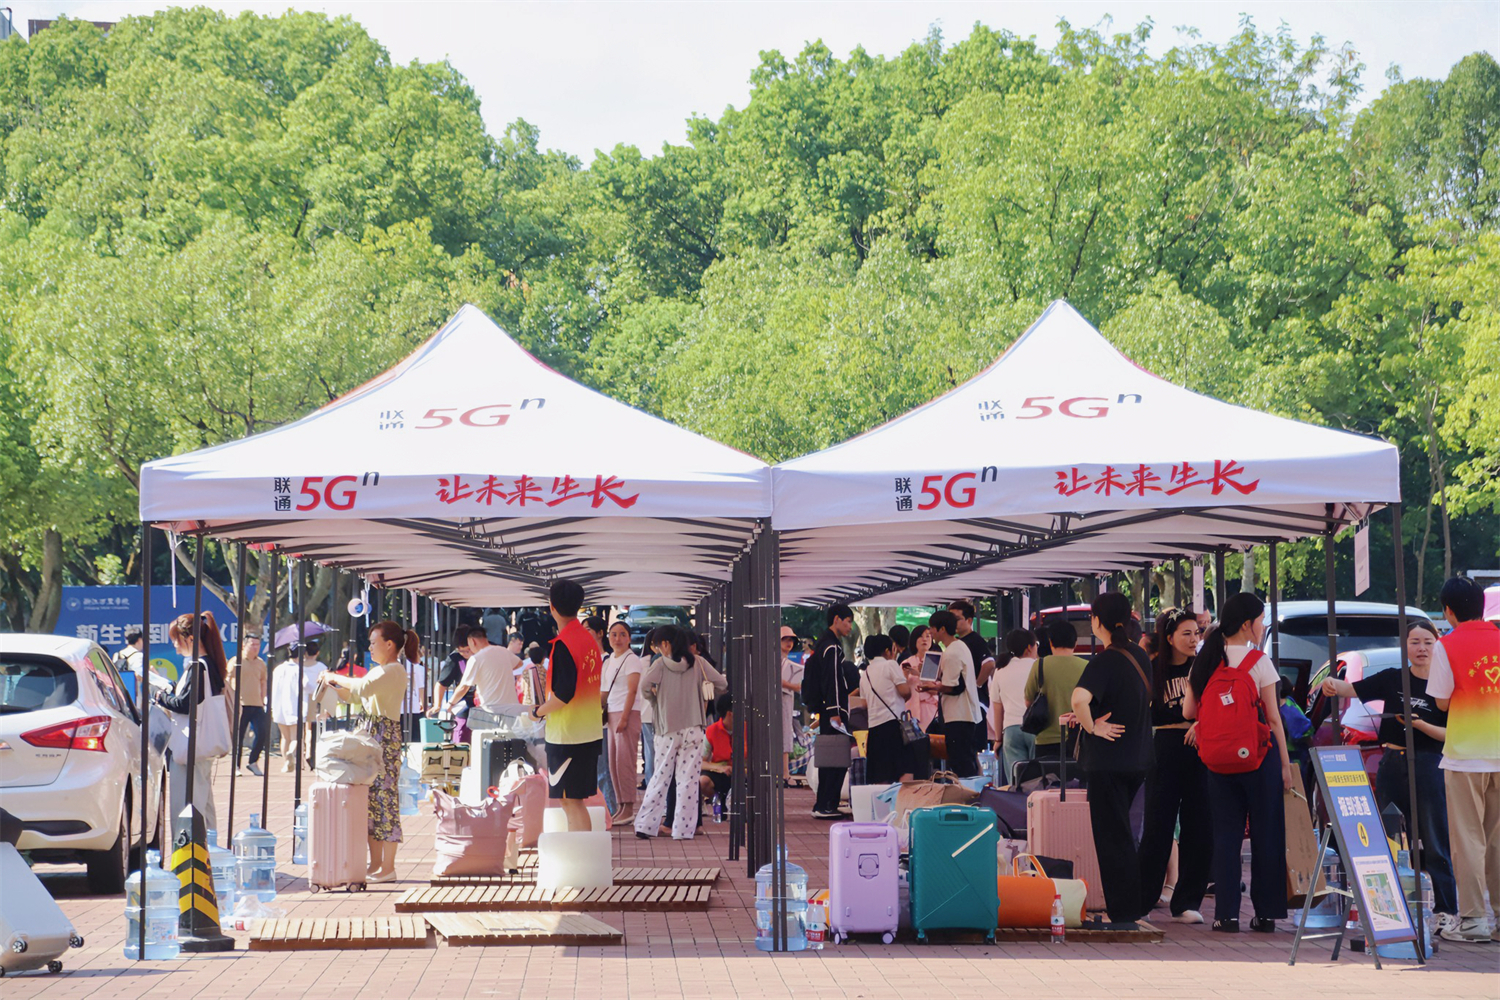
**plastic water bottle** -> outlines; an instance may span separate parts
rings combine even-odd
[[[219,846],[217,829],[208,831],[208,847],[210,868],[217,905],[220,915],[221,927],[227,920],[228,915],[233,912],[237,895],[238,871],[237,859],[233,852]]]
[[[813,899],[808,902],[805,933],[807,944],[807,950],[822,950],[827,936],[828,920],[828,892],[824,890],[814,895]]]
[[[807,873],[799,866],[787,861],[785,868],[787,912],[785,934],[787,951],[801,951],[807,948],[805,929],[807,905]],[[772,914],[775,890],[771,864],[765,864],[756,873],[756,947],[764,951],[773,951],[773,928]],[[785,859],[785,847],[777,849],[781,857]]]
[[[264,902],[270,902],[276,898],[275,876],[277,837],[259,825],[260,814],[251,814],[249,827],[234,837],[234,850],[237,860],[239,880],[237,898],[244,898],[251,893]]]
[[[1000,778],[1000,763],[998,755],[992,750],[985,749],[978,752],[978,761],[980,772],[985,776],[987,783],[992,786],[999,787],[1001,783]]]
[[[142,884],[144,880],[144,912],[146,939],[144,958],[152,960],[167,960],[176,958],[180,952],[178,937],[180,883],[177,877],[160,866],[160,851],[148,850],[144,873],[138,870],[127,877],[125,910],[127,922],[124,956],[133,960],[141,957],[139,948],[142,913]]]
[[[400,815],[417,815],[419,811],[418,803],[424,794],[421,784],[419,773],[407,763],[403,761],[400,771],[399,782]]]
[[[1052,944],[1064,944],[1066,931],[1065,918],[1060,894],[1055,894],[1050,917],[1050,940]]]
[[[308,803],[304,802],[297,805],[294,810],[292,864],[307,865],[308,810]]]
[[[722,823],[723,819],[723,802],[718,796],[714,796],[712,806],[712,814],[713,822],[718,823]]]
[[[1415,872],[1410,866],[1410,859],[1408,850],[1400,850],[1397,855],[1397,874],[1407,901],[1408,911],[1414,923],[1419,907],[1422,915],[1422,934],[1424,954],[1429,957],[1436,953],[1438,941],[1433,938],[1434,915],[1432,909],[1433,896],[1431,878],[1425,870],[1422,874],[1419,890]],[[1413,941],[1377,945],[1376,952],[1380,957],[1416,961],[1417,955]]]

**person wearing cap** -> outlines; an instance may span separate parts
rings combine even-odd
[[[237,772],[240,767],[240,757],[247,726],[254,732],[247,767],[250,773],[258,776],[262,774],[257,762],[265,748],[268,725],[266,710],[267,665],[259,655],[261,638],[258,631],[246,631],[236,656],[229,661],[227,679],[231,692],[238,690],[240,716],[234,751],[234,767]]]
[[[797,643],[797,635],[791,627],[782,625],[780,633],[781,661],[781,692],[783,715],[783,781],[789,781],[789,762],[794,743],[795,698],[802,686],[804,667],[790,657]]]

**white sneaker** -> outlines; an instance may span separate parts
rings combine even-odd
[[[1491,939],[1489,920],[1483,917],[1463,918],[1457,923],[1441,931],[1440,935],[1443,940],[1460,943],[1488,943]]]
[[[1454,928],[1460,923],[1459,919],[1455,914],[1437,913],[1434,918],[1433,927],[1433,932],[1440,935],[1444,931]]]
[[[1174,922],[1185,924],[1200,924],[1204,923],[1204,919],[1201,913],[1196,910],[1185,910],[1180,914],[1174,915],[1170,918]]]

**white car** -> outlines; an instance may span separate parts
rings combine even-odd
[[[160,846],[165,807],[163,769],[166,727],[161,718],[151,727],[154,738],[148,752],[147,820],[141,829],[141,737],[138,706],[130,702],[126,686],[107,655],[91,640],[61,636],[0,633],[0,806],[23,823],[18,849],[43,862],[82,862],[87,866],[90,889],[102,893],[122,893],[127,872],[138,865],[143,846]]]

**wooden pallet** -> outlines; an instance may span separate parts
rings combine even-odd
[[[425,914],[423,918],[450,946],[475,945],[574,945],[621,944],[624,940],[623,932],[584,913],[543,912],[527,913],[512,912],[442,912]]]
[[[719,867],[693,868],[655,868],[637,867],[613,870],[613,880],[616,885],[710,885],[716,882],[722,873]],[[493,876],[434,876],[428,881],[434,886],[479,885],[503,886],[510,885],[529,885],[535,883],[536,874],[534,869],[522,869],[519,873]]]
[[[295,918],[261,919],[252,926],[248,950],[371,949],[406,948],[426,948],[429,943],[428,928],[423,918],[399,915],[340,919],[336,918]]]
[[[397,912],[440,912],[570,910],[652,912],[681,912],[708,910],[711,888],[706,885],[672,886],[651,885],[637,886],[614,886],[606,888],[549,890],[530,885],[498,886],[475,885],[471,886],[443,886],[409,890],[398,897],[394,905]]]

